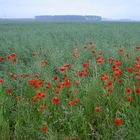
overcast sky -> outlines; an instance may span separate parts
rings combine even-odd
[[[106,18],[112,18],[116,19],[121,18],[125,19],[132,18],[130,19],[140,20],[140,0],[0,0],[0,18],[29,18],[33,17],[37,15],[74,15],[99,15]]]

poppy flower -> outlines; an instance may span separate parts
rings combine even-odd
[[[113,90],[114,89],[110,88],[108,90],[109,93],[113,92]]]
[[[102,52],[98,52],[99,55],[102,55],[104,53]]]
[[[56,96],[55,95],[52,99],[52,101],[55,105],[56,104],[59,102],[59,98]]]
[[[0,56],[0,60],[3,60],[3,58],[4,57]]]
[[[8,88],[7,91],[9,94],[13,91],[12,90],[11,88]]]
[[[39,85],[43,84],[43,80],[38,80],[37,83]]]
[[[53,80],[57,80],[58,78],[58,76],[54,75],[53,78]]]
[[[91,41],[88,43],[91,45],[94,43]]]
[[[38,108],[41,110],[43,110],[46,106],[46,104],[44,104]]]
[[[87,46],[85,46],[82,48],[86,49],[89,47]]]
[[[42,129],[42,132],[46,132],[48,127],[45,125],[43,125],[41,129]]]
[[[57,90],[53,91],[57,94],[59,94],[59,90]]]
[[[13,62],[16,62],[18,60],[15,58],[13,58]]]
[[[40,63],[42,65],[44,65],[48,63],[44,60],[41,60]]]
[[[13,74],[13,78],[16,78],[18,76],[15,74]]]
[[[45,88],[49,89],[51,87],[50,83],[47,83],[45,86]]]
[[[63,67],[59,67],[60,72],[61,71],[63,71],[67,68]]]
[[[19,77],[23,77],[24,76],[23,73],[18,74]]]
[[[99,112],[101,107],[99,106],[95,106],[94,110],[97,112]]]
[[[30,100],[34,101],[39,98],[41,97],[38,95],[35,96]]]
[[[110,86],[114,84],[113,83],[112,80],[107,81],[104,85],[106,86]]]
[[[120,71],[115,71],[114,70],[113,75],[120,75]]]
[[[98,63],[102,63],[103,61],[103,59],[98,59],[97,61]]]
[[[80,100],[77,98],[75,98],[71,100],[68,102],[68,105],[72,105],[78,102]]]
[[[70,63],[67,63],[63,66],[65,67],[69,67],[70,65]]]
[[[122,79],[118,79],[118,83],[122,83],[124,81]]]
[[[3,81],[2,77],[1,79],[0,77],[0,83],[4,82]]]
[[[136,93],[140,93],[140,88],[136,87],[135,90]]]
[[[122,123],[122,118],[116,118],[114,121],[115,124],[118,125]]]
[[[130,93],[131,91],[131,89],[129,87],[125,89],[125,93]]]
[[[61,84],[59,83],[57,83],[56,86],[57,88],[61,88]]]
[[[39,73],[35,73],[34,76],[37,78],[39,78],[40,74],[39,76]]]
[[[127,54],[124,56],[129,57],[129,53],[125,53]]]
[[[138,46],[134,47],[138,50],[140,49],[140,46]]]
[[[76,85],[78,85],[80,82],[81,81],[75,80],[74,83]]]
[[[13,57],[17,56],[16,55],[15,51],[14,53],[9,54]]]
[[[127,68],[128,73],[129,72],[133,71],[133,66],[132,68],[131,66]]]
[[[120,48],[118,51],[121,53],[122,52],[124,52],[124,48]]]
[[[68,80],[65,81],[65,86],[70,86],[70,81]]]
[[[82,62],[83,67],[87,67],[88,65],[88,63],[86,62]]]
[[[77,138],[75,137],[73,137],[72,140],[77,140]]]
[[[104,80],[109,78],[109,77],[106,73],[102,73],[101,80]]]
[[[70,140],[68,136],[66,137],[65,138],[64,140]]]
[[[94,55],[95,51],[96,50],[91,50],[91,54],[92,52]]]
[[[45,93],[41,92],[42,91],[38,91],[35,93],[41,97],[45,97]]]
[[[7,55],[6,58],[8,60],[12,59],[11,58],[11,55]]]
[[[127,96],[126,99],[128,102],[132,101],[132,97],[131,96]]]

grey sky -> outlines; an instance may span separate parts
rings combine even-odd
[[[101,15],[102,17],[111,18],[129,18],[137,20],[140,20],[140,0],[0,0],[0,18],[28,18],[33,17],[36,15],[56,15],[60,14],[64,15],[66,14],[70,15],[74,14],[79,15]]]

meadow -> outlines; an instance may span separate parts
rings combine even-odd
[[[0,140],[140,140],[140,23],[116,22],[56,22],[34,21],[0,21]]]

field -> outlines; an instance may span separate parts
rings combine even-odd
[[[67,22],[21,21],[1,21],[0,24],[0,140],[140,140],[140,23],[98,22],[91,23],[83,22]]]

